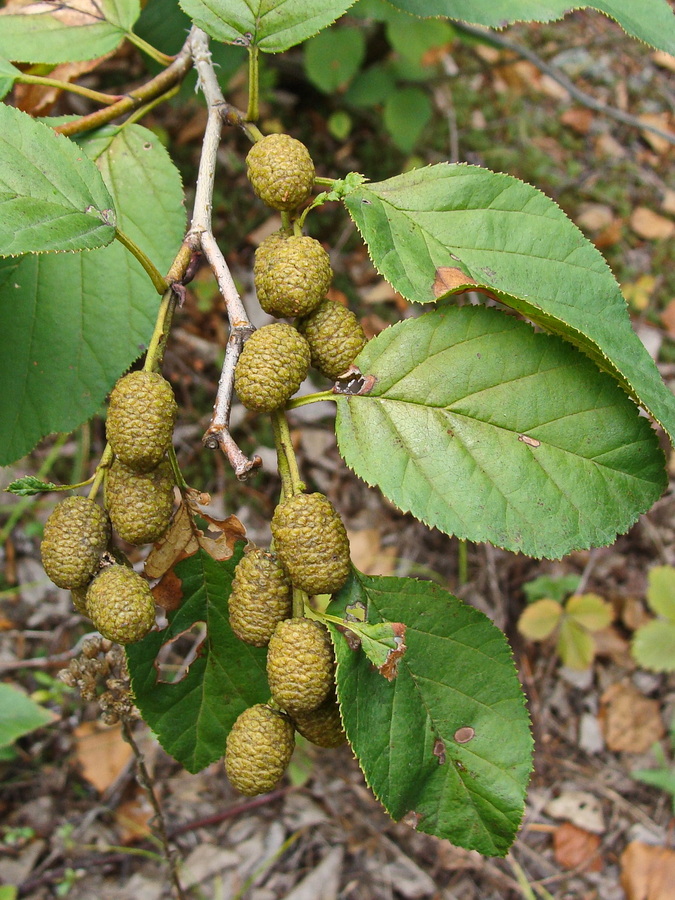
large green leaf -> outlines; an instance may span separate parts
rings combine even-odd
[[[0,748],[9,745],[22,736],[53,721],[55,717],[53,713],[38,704],[25,694],[8,684],[0,683]]]
[[[504,856],[511,844],[523,814],[525,793],[532,765],[532,740],[523,695],[504,634],[484,615],[434,584],[401,578],[369,577],[356,572],[327,610],[335,616],[364,608],[367,622],[401,622],[406,625],[404,653],[399,657],[396,677],[389,681],[375,669],[361,649],[353,650],[334,626],[330,625],[337,656],[337,689],[347,735],[371,789],[396,821],[406,817],[418,829],[488,855]]]
[[[223,562],[215,560],[201,549],[194,555],[176,565],[175,574],[182,583],[182,600],[180,608],[168,615],[169,624],[163,631],[150,633],[141,642],[127,646],[127,658],[136,705],[164,748],[190,772],[197,772],[224,755],[226,737],[241,711],[254,704],[267,702],[270,696],[266,676],[266,648],[255,648],[239,640],[229,627],[228,602],[234,570],[242,554],[241,542],[232,558]],[[162,645],[173,640],[201,621],[207,625],[205,641],[184,678],[176,683],[158,683],[155,660]]]
[[[411,14],[426,17],[441,16],[496,28],[500,28],[517,21],[547,22],[561,18],[572,9],[587,8],[600,11],[616,21],[629,34],[653,46],[675,54],[675,15],[666,0],[595,0],[591,3],[580,3],[567,0],[388,0],[392,5]]]
[[[355,362],[364,374],[375,376],[374,388],[363,395],[337,396],[336,428],[340,452],[348,465],[369,484],[376,485],[396,506],[446,533],[474,541],[485,541],[534,556],[560,557],[574,549],[609,544],[655,502],[665,487],[664,458],[650,425],[616,383],[575,348],[556,337],[536,332],[526,323],[493,308],[443,306],[388,328],[368,343]]]
[[[28,452],[41,437],[54,431],[69,431],[94,414],[117,378],[143,350],[151,335],[160,300],[140,264],[116,241],[105,248],[77,254],[41,254],[0,261],[0,334],[4,335],[0,363],[0,464],[7,464]],[[161,272],[167,270],[182,240],[185,222],[180,175],[156,136],[140,126],[109,128],[81,145],[95,159],[119,211],[120,227],[147,253]]]
[[[52,129],[13,107],[0,104],[0,256],[10,256],[24,253],[90,249],[108,244],[115,237],[115,212],[112,198],[95,165],[74,142],[55,133]]]
[[[307,39],[332,23],[350,7],[355,0],[312,0],[311,4],[303,0],[180,0],[181,7],[192,19],[212,37],[221,41],[248,42],[266,52],[280,52]]]
[[[23,62],[56,64],[63,62],[89,60],[113,51],[131,29],[140,13],[140,0],[41,0],[16,9],[0,10],[0,54],[12,60]]]
[[[623,387],[659,421],[675,441],[675,399],[661,379],[656,366],[632,328],[625,300],[603,257],[554,202],[537,189],[513,177],[470,165],[436,164],[379,183],[359,185],[344,201],[367,243],[375,266],[398,291],[412,301],[426,303],[448,294],[480,287],[544,327],[574,343],[622,383]]]
[[[5,59],[0,56],[0,99],[4,98],[8,92],[12,89],[15,80],[21,74],[20,71]]]

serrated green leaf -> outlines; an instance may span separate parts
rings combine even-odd
[[[406,650],[405,639],[405,624],[388,622],[367,623],[355,623],[350,621],[348,628],[360,641],[364,655],[375,665],[382,675],[390,680],[396,676],[400,659]]]
[[[365,184],[348,195],[344,202],[368,245],[375,267],[402,295],[415,302],[430,303],[442,296],[472,289],[482,289],[543,327],[578,346],[619,381],[626,390],[658,420],[675,442],[675,402],[647,351],[631,327],[625,300],[603,257],[554,202],[532,186],[513,177],[462,164],[439,164],[418,169],[376,184]]]
[[[82,250],[104,246],[112,241],[115,235],[115,212],[112,198],[93,162],[85,156],[73,141],[56,134],[53,130],[13,107],[0,104],[0,257],[51,251]]]
[[[647,601],[649,606],[655,613],[675,622],[675,568],[671,566],[655,566],[649,570],[648,579]]]
[[[182,583],[182,601],[179,609],[168,614],[169,625],[161,632],[152,632],[140,642],[127,646],[126,652],[136,705],[164,748],[190,772],[196,773],[224,755],[226,737],[238,715],[252,704],[268,702],[270,694],[266,676],[266,648],[255,648],[239,640],[229,627],[228,600],[235,568],[243,552],[243,543],[239,543],[231,559],[218,562],[202,550],[177,564],[174,571]],[[158,683],[155,660],[162,645],[174,639],[199,622],[206,622],[207,630],[204,644],[182,680],[174,684]]]
[[[651,621],[637,629],[634,635],[631,647],[632,656],[641,667],[654,671],[663,672],[670,672],[675,671],[675,621],[659,619]]]
[[[602,630],[608,626],[614,620],[613,606],[598,595],[591,593],[584,594],[571,596],[565,605],[565,614],[581,626],[591,632]]]
[[[341,616],[350,605],[364,604],[368,623],[392,621],[405,623],[407,650],[400,659],[397,676],[391,681],[382,678],[361,650],[352,650],[335,626],[330,625],[337,656],[337,689],[347,735],[372,790],[396,821],[409,816],[418,829],[488,855],[506,855],[522,817],[525,791],[531,769],[532,741],[523,696],[505,637],[488,618],[434,584],[401,578],[371,577],[355,572],[327,611]]]
[[[355,0],[314,0],[309,4],[303,0],[180,0],[180,6],[204,31],[217,40],[228,42],[249,43],[268,53],[281,52],[307,39],[329,25],[346,12]]]
[[[411,14],[428,17],[441,16],[496,28],[500,28],[517,21],[547,22],[560,19],[572,9],[590,9],[599,11],[618,22],[624,31],[642,41],[671,53],[675,53],[675,17],[666,0],[650,0],[647,8],[643,0],[595,0],[591,3],[571,3],[567,0],[389,0],[393,6]]]
[[[359,69],[365,55],[366,46],[363,32],[355,28],[336,28],[323,31],[306,42],[304,46],[304,66],[307,77],[317,88],[325,93],[330,94],[346,86]]]
[[[557,601],[550,598],[544,598],[533,603],[525,609],[519,618],[517,623],[518,631],[529,640],[536,641],[544,640],[552,634],[558,626],[563,615],[563,606]]]
[[[557,645],[557,651],[562,661],[568,668],[581,671],[587,669],[591,664],[595,655],[595,644],[590,632],[572,618],[564,617],[561,624]]]
[[[40,0],[17,9],[13,8],[0,11],[0,54],[10,59],[21,62],[54,64],[94,59],[115,50],[132,27],[141,12],[139,0]]]
[[[55,431],[70,431],[95,413],[116,380],[142,352],[151,336],[160,300],[141,265],[116,241],[107,247],[79,254],[47,254],[0,261],[0,327],[4,347],[0,363],[0,464],[10,463],[27,453],[41,437]],[[107,128],[81,144],[81,154],[93,155],[118,208],[120,227],[146,252],[160,271],[166,271],[180,245],[185,225],[180,175],[157,137],[145,128],[135,125],[122,128]]]
[[[386,329],[367,344],[354,363],[377,380],[368,394],[336,397],[338,447],[347,464],[368,484],[375,485],[398,507],[439,530],[473,541],[485,541],[534,556],[561,557],[572,550],[611,543],[657,500],[665,486],[664,460],[654,431],[615,382],[578,351],[555,336],[537,333],[528,325],[493,308],[478,307],[442,307]]]
[[[20,71],[5,59],[0,56],[0,99],[4,98],[8,92],[12,89],[15,79],[21,74]]]
[[[522,585],[528,604],[547,597],[561,602],[569,595],[576,591],[581,579],[579,575],[572,575],[554,576],[542,575]]]
[[[32,496],[44,492],[58,490],[59,486],[50,482],[45,482],[35,476],[28,475],[13,481],[5,488],[6,491],[19,496]]]
[[[0,683],[0,747],[9,745],[22,736],[48,724],[52,722],[55,717],[53,713],[36,703],[20,691],[8,684]]]

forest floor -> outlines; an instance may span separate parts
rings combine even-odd
[[[330,752],[299,744],[287,779],[270,795],[246,801],[228,785],[221,762],[191,776],[164,752],[141,721],[134,732],[166,817],[186,897],[208,900],[517,900],[673,900],[675,896],[675,677],[638,667],[631,654],[631,637],[652,615],[647,606],[648,572],[655,566],[675,566],[675,465],[670,454],[671,489],[612,547],[570,554],[561,561],[539,561],[484,545],[468,545],[468,578],[460,578],[459,543],[398,512],[347,471],[335,448],[331,419],[319,404],[295,411],[291,424],[301,469],[309,484],[333,499],[349,530],[354,563],[362,572],[431,578],[490,616],[508,635],[528,701],[536,745],[535,764],[522,827],[507,859],[486,859],[391,821],[371,795],[348,745]],[[136,761],[118,726],[103,726],[96,703],[85,703],[56,678],[88,626],[72,609],[69,594],[49,584],[40,565],[39,536],[55,496],[28,501],[6,495],[1,506],[4,578],[0,595],[0,678],[39,699],[54,721],[20,739],[0,757],[0,899],[67,897],[76,900],[158,900],[172,896],[167,870],[152,825],[153,809],[137,779]],[[606,256],[627,296],[635,326],[668,383],[675,386],[675,189],[672,146],[648,131],[630,127],[580,104],[532,63],[504,50],[458,43],[445,49],[448,78],[430,87],[437,110],[423,142],[422,163],[456,157],[517,175],[552,195]],[[239,517],[251,541],[266,546],[277,487],[272,438],[238,405],[234,411],[235,436],[244,449],[261,455],[265,471],[246,484],[238,484],[222,458],[203,449],[200,439],[210,414],[226,334],[213,276],[199,271],[172,333],[164,370],[175,386],[182,414],[175,434],[178,456],[189,483],[211,494],[216,510]],[[637,44],[601,15],[578,13],[555,25],[509,29],[508,36],[535,50],[594,97],[675,132],[674,59]],[[586,669],[565,667],[552,641],[529,642],[517,629],[526,602],[525,584],[549,575],[553,591],[564,576],[579,576],[576,591],[596,593],[611,605],[613,622],[594,634],[595,658]],[[304,126],[321,175],[339,176],[359,167],[376,179],[399,172],[407,159],[394,148],[371,147],[378,125],[364,118],[341,145],[327,132],[328,100],[304,96],[291,66],[281,71],[264,112],[271,123],[284,110],[306,101],[314,107]],[[319,237],[334,248],[335,299],[348,296],[370,337],[401,316],[418,314],[377,275],[351,227],[328,216]],[[254,247],[279,224],[253,202],[236,210],[236,229],[227,196],[245,182],[237,143],[225,146],[221,161],[230,182],[213,204],[224,248],[250,310],[254,308],[251,268]],[[103,427],[98,419],[67,438],[46,439],[30,456],[0,473],[1,488],[20,475],[39,473],[65,483],[77,481],[102,449]],[[144,123],[164,130],[178,147],[187,185],[197,157],[204,114],[196,101],[186,101]],[[664,790],[641,782],[633,772],[658,768]],[[142,565],[143,551],[128,548],[133,562]]]

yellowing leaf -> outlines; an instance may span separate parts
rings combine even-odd
[[[525,609],[518,621],[518,630],[528,639],[537,641],[545,639],[550,636],[558,625],[563,614],[563,609],[560,603],[550,598],[545,598],[534,603]]]
[[[651,569],[648,574],[648,582],[647,601],[651,609],[658,614],[675,621],[675,568],[671,566],[658,566]]]
[[[571,669],[583,670],[591,666],[595,653],[595,645],[590,632],[573,619],[565,617],[562,623],[558,640],[557,650],[564,664]]]
[[[641,667],[654,671],[675,671],[675,622],[656,619],[637,629],[631,647],[632,654],[635,660]]]
[[[567,601],[565,609],[566,615],[591,632],[600,630],[608,626],[614,620],[614,612],[611,604],[605,601],[598,595],[591,593],[580,595],[574,595]]]

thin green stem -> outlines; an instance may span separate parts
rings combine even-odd
[[[292,594],[292,613],[294,618],[300,618],[304,617],[309,598],[306,592],[294,586],[293,585]]]
[[[248,104],[246,116],[247,121],[252,122],[257,120],[259,116],[259,52],[258,45],[248,46]]]
[[[21,518],[26,510],[34,501],[34,497],[24,497],[15,505],[11,514],[4,526],[0,532],[0,547],[4,545],[16,524]],[[61,455],[61,451],[69,436],[67,433],[59,436],[47,456],[37,473],[37,477],[41,480],[45,479],[56,461]]]
[[[168,456],[172,469],[175,481],[180,490],[182,491],[188,488],[188,485],[184,478],[179,466],[174,446],[169,447]]]
[[[158,312],[153,332],[147,350],[143,368],[146,372],[156,372],[160,369],[167,340],[175,308],[176,298],[174,291],[170,288],[164,291]]]
[[[285,499],[288,499],[304,490],[305,484],[301,479],[286,417],[282,410],[277,410],[271,413],[272,424],[278,463],[278,467]]]
[[[134,241],[118,228],[116,228],[115,237],[137,259],[149,276],[155,288],[159,294],[164,294],[168,287],[167,282],[146,254],[137,246]]]
[[[335,401],[336,396],[331,390],[327,390],[297,398],[288,402],[286,409],[295,409],[309,404],[328,400]]]
[[[293,229],[293,220],[290,213],[287,211],[281,211],[282,226],[282,230],[285,234],[289,234]]]
[[[460,586],[465,585],[468,581],[468,557],[467,542],[463,539],[459,539],[458,550],[458,582]]]
[[[151,45],[133,32],[129,31],[125,34],[127,39],[139,49],[161,65],[168,66],[175,60],[175,56],[169,56]]]
[[[173,97],[180,91],[181,85],[175,85],[174,87],[145,104],[132,113],[123,124],[123,127],[136,123],[146,116],[149,112],[157,106]]]
[[[88,497],[93,500],[96,496],[101,486],[107,470],[112,462],[113,454],[111,446],[107,444],[97,466],[91,488]]]
[[[333,186],[335,183],[335,179],[325,177],[315,176],[314,183],[319,186]]]
[[[40,76],[23,73],[16,78],[17,82],[55,88],[82,96],[94,102],[108,106],[119,101],[122,95],[112,95],[92,90],[80,85],[44,76]]]

